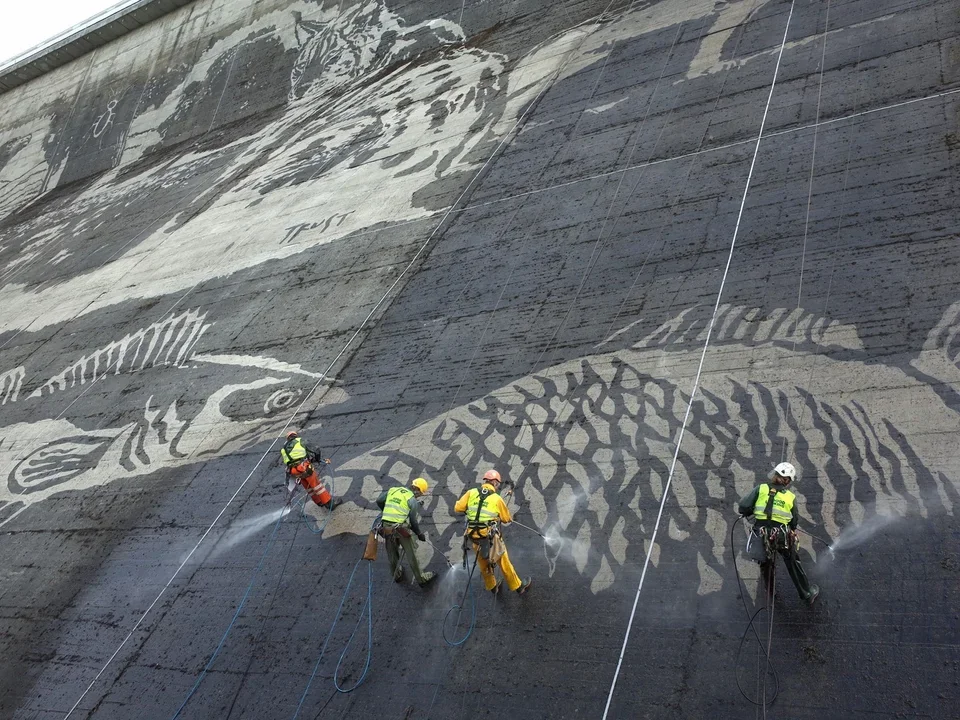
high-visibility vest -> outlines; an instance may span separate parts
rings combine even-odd
[[[410,489],[400,486],[389,489],[386,498],[382,518],[384,523],[400,524],[406,521],[410,513],[409,500],[414,497],[414,493]]]
[[[754,518],[760,520],[771,520],[785,525],[790,523],[793,517],[792,511],[794,506],[796,496],[790,491],[785,489],[778,489],[773,493],[772,504],[770,503],[771,489],[769,484],[764,483],[759,486],[759,490],[753,513]],[[770,513],[766,513],[768,504],[771,506]]]
[[[469,527],[485,527],[500,520],[498,499],[501,497],[495,492],[486,493],[481,499],[481,489],[474,488],[469,491],[467,505],[466,518]]]
[[[307,455],[307,450],[303,445],[300,438],[298,437],[289,441],[281,448],[280,453],[284,463],[290,465],[304,459]]]

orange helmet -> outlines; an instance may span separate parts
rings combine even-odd
[[[500,474],[495,470],[491,469],[484,474],[483,479],[485,481],[500,483],[502,480]]]
[[[286,438],[289,440],[298,437],[298,433],[295,431],[291,431],[287,433]]]

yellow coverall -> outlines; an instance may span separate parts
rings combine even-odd
[[[489,494],[484,502],[484,508],[495,511],[501,522],[508,523],[512,521],[512,516],[506,504],[492,484],[484,483],[482,487],[487,489]],[[497,584],[494,572],[494,567],[480,555],[478,545],[474,541],[473,548],[486,590],[493,590]],[[497,564],[498,564],[510,590],[517,590],[521,585],[521,581],[514,568],[504,547],[504,551]],[[466,513],[470,495],[479,492],[477,488],[472,488],[457,501],[454,509],[456,513]],[[479,534],[485,537],[490,532],[489,528],[479,529]]]

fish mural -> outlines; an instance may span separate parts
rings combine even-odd
[[[735,503],[783,457],[795,463],[802,474],[796,487],[804,523],[831,537],[876,512],[899,515],[955,512],[960,464],[943,456],[944,441],[960,429],[957,331],[960,305],[952,305],[918,357],[900,367],[876,362],[864,349],[855,328],[799,309],[767,309],[724,305],[718,315],[705,368],[680,451],[657,545],[669,547],[670,558],[699,568],[701,595],[722,588]],[[462,525],[453,516],[453,502],[491,466],[517,481],[516,502],[541,530],[559,532],[568,542],[543,545],[549,572],[553,572],[560,551],[567,552],[595,594],[611,586],[626,562],[632,538],[650,537],[707,331],[710,308],[688,308],[628,348],[590,355],[537,371],[425,423],[338,468],[337,484],[372,501],[386,477],[404,482],[422,473],[436,483],[428,509],[454,554]],[[347,514],[330,520],[326,533],[365,533],[370,519]],[[911,435],[904,433],[911,407],[925,407],[922,419],[910,417]],[[653,549],[652,561],[657,564],[661,548]]]
[[[437,220],[513,129],[524,108],[552,83],[572,76],[592,63],[614,43],[705,17],[697,68],[709,66],[736,44],[725,24],[729,12],[766,3],[671,0],[612,14],[604,25],[573,24],[511,56],[485,48],[449,18],[409,22],[382,0],[363,0],[351,3],[277,2],[261,5],[245,24],[214,36],[188,65],[124,87],[122,77],[143,75],[139,65],[92,71],[66,127],[58,117],[42,115],[0,129],[0,233],[0,305],[5,306],[0,332],[54,324],[132,299],[158,297],[360,233],[379,224]],[[285,92],[267,103],[271,109],[224,130],[216,122],[234,104],[244,108],[243,87],[274,93],[273,76],[286,78]],[[78,306],[74,300],[97,288],[95,300]],[[264,55],[273,61],[272,76],[259,71]],[[59,195],[51,190],[83,179]],[[305,228],[290,242],[289,227]],[[163,263],[143,262],[149,256],[166,258]],[[128,52],[122,62],[142,62]]]
[[[60,492],[93,487],[144,475],[162,468],[178,467],[238,452],[277,436],[308,395],[325,381],[322,374],[267,357],[198,352],[201,340],[213,324],[199,309],[172,315],[82,356],[31,389],[23,366],[0,375],[0,399],[3,409],[0,431],[0,527],[31,506]],[[116,417],[103,418],[103,426],[86,427],[87,399],[102,413],[104,395],[119,398]],[[52,407],[60,409],[59,416],[37,420],[36,415]]]
[[[534,97],[562,59],[541,48],[518,61],[468,44],[460,26],[442,18],[409,25],[380,0],[368,0],[350,5],[295,2],[263,15],[213,43],[182,80],[151,108],[126,121],[118,164],[64,202],[51,201],[41,214],[9,222],[1,252],[0,302],[8,309],[0,323],[0,332],[19,328],[36,318],[49,325],[69,319],[66,302],[97,287],[107,288],[100,299],[83,308],[84,314],[131,299],[161,296],[346,237],[377,224],[431,218],[439,206],[417,198],[452,193],[460,180],[445,190],[430,188],[447,177],[477,170],[514,123],[516,112]],[[287,94],[272,120],[253,122],[234,139],[208,147],[178,150],[167,162],[146,161],[164,150],[165,137],[197,124],[193,113],[212,97],[234,59],[256,47],[271,47],[293,57]],[[52,275],[45,259],[61,251],[71,258],[69,273]],[[122,106],[113,105],[112,129],[120,134]],[[152,252],[167,259],[156,267],[142,260]],[[103,125],[100,112],[82,132]],[[304,227],[291,242],[288,228]]]

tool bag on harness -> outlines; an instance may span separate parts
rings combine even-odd
[[[395,525],[384,523],[379,526],[378,533],[385,538],[392,536],[395,534],[404,538],[408,538],[412,536],[410,529],[404,525]]]
[[[390,536],[397,535],[404,538],[411,537],[411,532],[409,528],[403,525],[395,525],[383,522],[382,517],[376,517],[367,538],[363,559],[372,561],[376,560],[378,539],[386,540]]]
[[[759,563],[764,563],[772,560],[777,552],[789,548],[789,537],[785,527],[759,526],[754,526],[749,535],[746,547],[746,554],[753,560]]]

